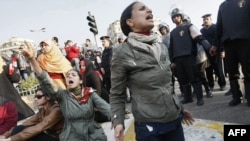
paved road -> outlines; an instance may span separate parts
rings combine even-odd
[[[242,103],[236,106],[228,106],[228,104],[232,99],[232,95],[226,96],[224,95],[225,93],[229,88],[228,84],[227,87],[225,91],[220,91],[218,86],[215,86],[215,88],[213,91],[214,98],[206,98],[205,94],[204,97],[205,104],[202,106],[196,106],[196,98],[194,98],[194,102],[193,103],[185,104],[184,107],[191,111],[193,115],[195,118],[211,120],[225,122],[243,124],[249,124],[250,126],[250,107],[246,105],[246,101],[247,100],[243,99]]]

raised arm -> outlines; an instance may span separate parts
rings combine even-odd
[[[26,47],[22,48],[21,49],[22,52],[25,57],[28,58],[35,72],[38,76],[42,73],[43,70],[42,69],[38,63],[35,57],[35,53],[32,47],[25,41],[25,43],[24,41]]]
[[[28,59],[29,59],[30,63],[31,64],[33,68],[35,73],[36,73],[38,79],[41,86],[42,87],[44,88],[51,94],[57,93],[59,88],[54,84],[53,83],[53,82],[48,75],[40,66],[35,57],[35,52],[31,46],[25,41],[25,46],[27,47],[21,48],[21,50],[24,56]]]

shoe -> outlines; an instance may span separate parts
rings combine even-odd
[[[239,99],[234,99],[229,102],[229,106],[235,106],[241,103],[241,100]]]
[[[197,102],[197,106],[201,106],[205,104],[204,103],[203,99],[198,99]]]
[[[210,90],[207,92],[206,93],[207,98],[212,98],[213,96],[212,92]]]

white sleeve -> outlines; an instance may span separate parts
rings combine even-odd
[[[202,34],[198,28],[196,26],[192,25],[189,27],[190,33],[192,38],[194,39],[198,36],[202,35]]]

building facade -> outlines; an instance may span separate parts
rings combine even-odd
[[[109,25],[109,26],[107,30],[107,34],[110,38],[113,44],[113,45],[117,45],[118,43],[118,37],[122,36],[120,35],[126,36],[124,35],[123,35],[122,31],[120,27],[120,20],[117,20],[115,21]],[[159,18],[155,18],[154,21],[154,25],[155,25],[153,29],[152,28],[152,32],[154,32],[158,34],[159,36],[159,40],[161,37],[161,35],[158,30],[158,26],[161,22],[161,19]]]

